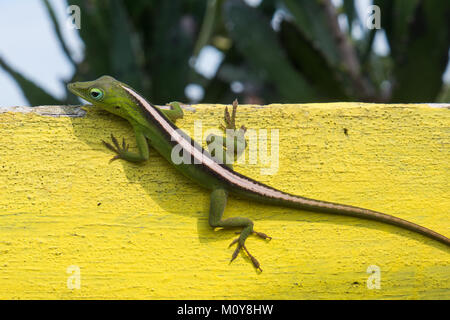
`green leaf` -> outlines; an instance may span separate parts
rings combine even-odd
[[[390,0],[375,0],[374,4],[379,6],[381,10],[381,18],[382,26],[385,30],[391,50],[394,59],[399,60],[405,52],[408,39],[410,26],[414,19],[415,12],[422,0],[398,0],[394,1]],[[436,0],[431,0],[432,2]]]
[[[345,12],[347,18],[349,29],[349,34],[353,33],[352,32],[353,24],[354,20],[358,18],[356,11],[354,0],[344,0],[343,3],[344,12]]]
[[[81,11],[81,27],[79,30],[79,34],[85,44],[84,59],[82,63],[78,66],[77,74],[80,79],[91,80],[103,75],[110,73],[111,60],[110,55],[112,43],[111,24],[110,18],[111,14],[108,1],[67,0],[69,4],[79,6]]]
[[[209,41],[213,32],[214,27],[219,13],[219,9],[222,3],[222,0],[208,0],[207,5],[206,11],[204,16],[201,29],[193,52],[193,57],[197,57],[203,47],[208,44]]]
[[[447,85],[443,86],[441,93],[440,93],[438,98],[437,98],[436,102],[441,103],[450,103],[450,85]]]
[[[62,35],[60,29],[61,31],[60,26],[55,13],[48,0],[42,0],[49,14],[51,22],[52,22],[55,33],[59,41],[59,43],[61,47],[67,58],[73,66],[76,66],[76,62],[73,59],[69,49],[68,48]]]
[[[132,26],[128,13],[121,0],[88,1],[84,0],[69,0],[69,4],[79,6],[82,14],[81,23],[80,36],[83,40],[85,45],[85,56],[83,62],[78,65],[75,78],[77,80],[91,80],[107,74],[112,76],[130,85],[140,91],[146,92],[145,83],[143,73],[144,50],[141,49],[138,37]]]
[[[152,75],[152,101],[159,104],[177,100],[185,100],[184,90],[188,82],[188,76],[191,71],[189,64],[189,60],[193,50],[194,40],[188,28],[183,27],[182,22],[182,0],[173,0],[169,1],[160,1],[156,9],[152,27],[151,40],[153,45],[150,57],[150,64],[147,71]]]
[[[18,85],[29,103],[33,106],[46,105],[60,105],[65,103],[57,99],[52,96],[39,86],[33,82],[26,78],[16,71],[11,67],[0,57],[0,67],[4,69],[15,81]]]
[[[340,58],[338,49],[329,26],[328,20],[319,0],[308,0],[304,1],[292,0],[282,0],[293,16],[295,24],[299,29],[324,55],[332,66],[338,66],[340,63]]]
[[[290,60],[293,64],[302,74],[306,76],[311,83],[316,87],[324,99],[343,100],[348,99],[341,86],[341,84],[336,78],[335,71],[328,63],[328,62],[321,52],[315,48],[311,42],[291,23],[285,20],[280,24],[280,37]]]
[[[143,85],[141,67],[140,61],[143,59],[137,54],[142,51],[135,33],[133,31],[126,11],[121,0],[110,0],[111,11],[115,13],[111,20],[111,42],[111,50],[110,54],[111,58],[111,62],[112,76],[113,76],[128,84],[139,91],[143,91]]]
[[[441,90],[442,86],[442,77],[448,62],[448,54],[450,46],[450,1],[427,0],[420,3],[415,13],[413,21],[409,26],[407,32],[408,37],[404,46],[404,54],[396,58],[394,69],[395,80],[392,98],[393,102],[429,102],[434,101]]]
[[[378,30],[374,28],[374,29],[370,30],[370,32],[366,33],[363,39],[358,43],[360,48],[359,52],[361,52],[361,56],[360,58],[361,64],[363,68],[368,64],[370,56],[371,56],[373,46],[375,37]]]
[[[273,84],[278,90],[282,98],[283,102],[297,102],[316,101],[318,98],[318,94],[302,75],[298,73],[288,61],[275,33],[270,26],[270,21],[257,10],[246,5],[242,1],[236,0],[225,1],[223,13],[227,22],[227,27],[229,34],[234,41],[239,51],[254,68],[258,71],[260,76]]]

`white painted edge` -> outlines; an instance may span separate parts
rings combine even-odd
[[[44,116],[61,117],[83,117],[87,112],[81,108],[84,106],[72,106],[66,105],[64,106],[50,105],[48,106],[38,106],[34,107],[18,106],[10,106],[6,107],[4,106],[0,106],[0,114],[8,112],[23,113],[33,113]]]
[[[428,103],[427,105],[431,106],[429,107],[438,108],[450,108],[450,104],[446,104],[434,103]]]
[[[0,114],[9,112],[18,113],[33,113],[44,116],[59,117],[83,117],[87,114],[83,107],[91,107],[91,105],[66,105],[62,106],[56,105],[49,105],[47,106],[38,106],[34,107],[20,106],[0,106]],[[195,113],[196,109],[189,105],[181,104],[181,108]],[[160,108],[168,110],[170,109],[170,106],[157,106]]]
[[[61,117],[84,117],[86,112],[82,107],[91,107],[91,105],[66,105],[62,106],[54,105],[49,105],[45,106],[28,107],[24,106],[0,106],[0,114],[8,112],[23,113],[33,113],[44,116]],[[445,108],[450,109],[450,104],[438,103],[423,103],[419,104],[400,104],[403,105],[421,105],[428,106],[432,108]],[[194,112],[197,110],[190,105],[186,104],[180,104],[181,108],[187,111]],[[271,105],[267,105],[263,106],[257,105],[249,105],[255,108],[264,108],[272,106],[282,106],[282,104],[275,104]],[[162,109],[169,110],[170,106],[167,105],[163,106],[156,106]],[[360,103],[366,105],[374,105],[376,104],[364,103]],[[301,105],[315,105],[309,103],[307,104],[298,104]],[[398,104],[391,104],[394,105],[400,105]]]
[[[185,110],[193,112],[196,112],[196,109],[190,105],[188,104],[180,104],[180,107]],[[156,105],[157,107],[161,109],[170,110],[171,107],[169,105],[159,106],[161,105]]]

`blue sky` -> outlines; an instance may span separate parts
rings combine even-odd
[[[56,38],[46,10],[41,0],[0,0],[0,56],[14,68],[30,79],[34,81],[50,93],[57,97],[62,97],[64,93],[63,85],[61,80],[70,79],[74,71],[62,51]],[[0,67],[0,106],[28,105],[20,90],[12,79]],[[61,29],[75,60],[81,60],[83,52],[83,45],[75,30],[67,28]],[[59,21],[63,26],[67,18],[66,9],[67,5],[65,0],[50,0],[50,1],[58,16]],[[214,61],[221,61],[213,55],[204,55],[206,60],[199,64],[198,68],[208,66],[215,69]],[[381,34],[376,40],[375,49],[382,54],[388,50],[385,40]],[[370,4],[370,0],[357,0],[357,4],[360,15],[364,14],[366,6]],[[445,81],[450,82],[450,68],[446,69]],[[262,0],[245,0],[250,4],[256,6]],[[333,0],[338,4],[343,0]]]
[[[64,95],[64,89],[60,79],[69,79],[74,71],[59,46],[45,8],[40,0],[0,0],[0,56],[14,68],[55,96],[60,97]],[[27,102],[12,79],[0,67],[0,106],[27,105]],[[77,60],[81,59],[83,46],[75,31],[68,28],[63,28],[63,33]],[[50,0],[51,4],[55,8],[60,21],[65,21],[66,2],[59,0]]]

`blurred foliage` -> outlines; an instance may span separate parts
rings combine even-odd
[[[68,4],[81,7],[81,27],[79,34],[85,45],[84,59],[79,62],[75,62],[61,34],[61,27],[48,0],[43,0],[62,50],[77,72],[66,82],[91,80],[105,74],[111,75],[137,89],[154,103],[161,104],[176,100],[186,101],[185,89],[188,84],[196,83],[204,88],[203,102],[218,103],[229,103],[236,97],[245,103],[341,101],[398,102],[434,102],[448,97],[448,89],[444,89],[442,77],[448,62],[450,43],[450,1],[434,0],[373,0],[381,10],[381,30],[370,30],[355,10],[355,0],[343,0],[340,8],[333,7],[330,0],[263,0],[259,6],[251,7],[241,0],[132,0],[68,0]],[[74,97],[68,93],[66,101],[59,101],[25,78],[0,59],[0,66],[15,79],[32,105],[74,103]],[[204,46],[211,46],[223,53],[223,59],[215,75],[209,79],[195,71],[195,61]],[[377,33],[384,30],[390,47],[388,56],[381,56],[374,51],[374,40]],[[339,27],[338,18],[348,24],[344,31]],[[361,30],[356,38],[355,28]]]
[[[445,85],[445,86],[438,98],[436,102],[441,103],[449,103],[450,99],[450,85]]]

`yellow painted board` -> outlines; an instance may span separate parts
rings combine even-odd
[[[247,241],[248,248],[261,262],[263,273],[257,272],[243,253],[230,265],[229,260],[234,249],[227,246],[235,236],[233,231],[211,230],[207,223],[209,200],[209,193],[182,176],[152,150],[148,163],[139,165],[118,161],[107,164],[113,154],[101,144],[101,139],[108,140],[111,133],[118,137],[125,137],[134,148],[134,135],[126,122],[93,107],[84,117],[54,117],[18,112],[0,112],[0,299],[390,299],[450,299],[450,250],[441,244],[405,230],[371,221],[261,205],[231,198],[225,212],[226,217],[241,215],[255,220],[255,229],[274,237],[270,242],[252,237]],[[446,236],[450,236],[450,109],[420,105],[384,105],[352,103],[298,105],[239,106],[237,123],[260,132],[266,128],[270,146],[278,140],[279,152],[278,171],[268,175],[260,171],[268,164],[248,162],[234,166],[237,171],[282,190],[307,197],[365,207],[395,215],[430,228]],[[188,112],[177,124],[192,135],[194,131],[194,120],[202,119],[202,130],[217,128],[223,115],[223,105],[196,105],[196,112]],[[278,132],[278,139],[271,139],[272,132]]]

